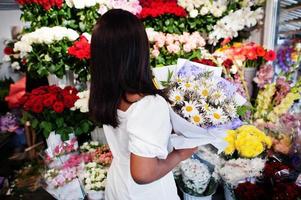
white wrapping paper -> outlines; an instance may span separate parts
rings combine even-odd
[[[218,149],[218,153],[220,153],[226,148],[228,144],[227,143],[224,139],[226,137],[227,133],[226,134],[227,129],[219,128],[211,128],[207,129],[199,127],[189,122],[177,114],[170,107],[170,113],[171,121],[173,128],[173,129],[176,134],[171,135],[171,145],[176,149],[181,149],[190,148],[194,147],[208,144],[212,144],[214,146]]]

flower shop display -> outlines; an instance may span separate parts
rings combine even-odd
[[[77,74],[80,80],[87,80],[87,65],[85,68],[85,63],[73,56],[69,55],[67,49],[72,46],[74,41],[79,37],[79,34],[74,30],[63,27],[57,27],[59,26],[50,28],[48,27],[43,27],[35,31],[30,33],[24,34],[19,42],[15,43],[14,47],[14,51],[19,52],[22,59],[26,59],[27,67],[27,71],[33,75],[37,77],[41,77],[46,76],[50,74],[55,74],[58,78],[62,78],[66,73],[66,71],[70,70]]]
[[[85,189],[88,194],[88,198],[92,200],[100,200],[104,199],[104,192],[106,180],[107,173],[107,169],[106,169],[102,166],[94,162],[90,162],[90,163],[85,164],[84,169],[85,171],[83,177],[83,182]]]
[[[244,29],[253,27],[258,24],[260,24],[264,16],[264,13],[263,8],[260,7],[253,11],[250,7],[245,7],[247,8],[242,8],[233,12],[230,12],[229,14],[222,18],[218,21],[216,23],[213,27],[213,31],[209,33],[209,43],[212,44],[216,45],[219,41],[226,38],[230,38],[232,39],[238,36],[239,32],[240,31],[244,30]]]
[[[285,164],[278,161],[268,161],[265,165],[261,179],[252,182],[248,182],[240,183],[235,190],[235,195],[238,200],[251,199],[266,199],[264,200],[277,199],[296,200],[301,197],[301,186],[297,184],[296,180],[299,173],[294,174],[293,169],[289,166]]]
[[[80,150],[83,152],[93,152],[97,150],[97,148],[103,146],[97,141],[93,141],[89,142],[86,142],[82,144],[84,145],[80,146]]]
[[[55,133],[61,135],[62,139],[64,140],[68,139],[68,135],[72,133],[76,135],[86,134],[92,131],[94,127],[93,123],[87,118],[87,114],[83,113],[79,110],[73,110],[74,104],[79,98],[77,95],[78,91],[74,87],[68,86],[63,89],[57,86],[51,85],[53,86],[43,86],[33,90],[32,92],[25,95],[22,100],[22,107],[24,110],[24,121],[30,121],[32,127],[39,133],[43,133],[46,138],[49,136],[50,132],[55,131]]]
[[[196,159],[188,159],[180,163],[179,169],[180,167],[180,173],[179,177],[175,178],[177,179],[180,186],[180,188],[184,193],[184,198],[185,200],[194,199],[211,199],[211,198],[214,193],[216,189],[217,184],[216,180],[212,177],[212,171],[210,171],[207,165],[203,163]]]
[[[301,61],[301,55],[300,57],[301,49],[301,41],[297,40],[288,40],[290,41],[285,41],[279,48],[277,52],[277,64],[278,70],[276,70],[276,74],[277,73],[281,76],[285,76],[290,80],[294,80],[296,75],[294,74],[296,70],[299,66]]]
[[[228,143],[228,147],[224,150],[224,154],[227,156],[232,156],[235,152],[239,157],[248,158],[253,158],[258,156],[263,153],[266,149],[270,148],[272,144],[272,141],[270,137],[266,136],[266,134],[262,131],[261,131],[254,126],[250,125],[244,125],[235,130],[230,130],[227,132],[227,136],[225,139]]]
[[[147,28],[146,31],[150,42],[151,48],[150,50],[151,54],[151,66],[155,67],[171,65],[176,64],[178,58],[182,58],[191,59],[198,57],[200,53],[198,49],[205,46],[205,41],[198,31],[191,34],[186,32],[181,35],[175,34],[166,34],[162,32],[158,32],[151,28]]]

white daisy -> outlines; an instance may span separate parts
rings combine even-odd
[[[205,87],[201,87],[198,91],[199,94],[202,99],[203,97],[203,99],[208,97],[210,92],[209,89],[210,88]]]
[[[196,114],[191,116],[190,118],[190,122],[196,125],[200,125],[204,123],[204,119],[203,116],[198,113]]]
[[[210,110],[208,117],[214,126],[215,125],[224,124],[227,120],[227,118],[224,114],[223,110],[220,108],[214,108]]]
[[[213,92],[212,93],[211,95],[210,93],[210,101],[216,105],[222,104],[226,99],[227,98],[226,96],[222,91],[218,90]]]
[[[237,116],[237,109],[235,104],[231,102],[226,104],[225,103],[224,108],[225,112],[232,118],[236,118]]]
[[[184,91],[190,91],[194,89],[195,84],[193,82],[187,81],[183,81],[182,83],[181,81],[179,88]]]
[[[197,106],[198,108],[199,106],[196,102],[190,101],[189,102],[185,101],[184,102],[184,106],[182,108],[182,112],[184,116],[184,117],[188,117],[192,116],[196,114],[198,114]]]
[[[182,92],[178,90],[175,89],[171,91],[169,98],[172,102],[176,104],[182,102],[184,100]]]

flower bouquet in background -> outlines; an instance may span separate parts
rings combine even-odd
[[[184,32],[188,32],[187,28],[186,27],[185,18],[187,15],[185,9],[178,5],[176,2],[172,1],[168,2],[158,1],[153,1],[143,5],[141,12],[138,15],[143,22],[146,28],[154,28],[155,31],[161,31],[165,33],[173,33],[180,34]]]
[[[301,55],[300,57],[301,51],[301,41],[299,40],[291,40],[283,43],[279,48],[277,52],[277,69],[276,73],[280,76],[285,76],[289,80],[294,81],[296,77],[297,76],[296,71],[299,67],[301,60]]]
[[[92,200],[103,200],[104,198],[104,194],[105,186],[106,182],[107,172],[108,169],[94,162],[91,162],[84,165],[84,171],[83,180],[82,180],[85,190],[85,191],[88,195],[88,198]]]
[[[83,168],[82,166],[78,166],[76,167],[69,168],[55,169],[51,169],[47,170],[44,176],[44,180],[47,185],[45,188],[46,191],[51,194],[54,198],[58,199],[67,200],[77,200],[81,199],[83,200],[85,196],[84,190],[79,179],[78,178],[79,175],[83,173]]]
[[[191,70],[191,66],[184,66],[178,73],[179,77],[171,83],[168,89],[168,96],[171,103],[171,107],[170,111],[171,115],[171,119],[175,133],[184,137],[175,136],[172,141],[173,144],[176,148],[188,146],[198,146],[211,143],[218,148],[219,152],[223,151],[226,146],[226,144],[223,138],[226,136],[226,130],[230,129],[234,129],[241,125],[238,114],[238,107],[244,104],[245,100],[241,96],[236,93],[236,89],[234,85],[219,76],[214,76],[213,72],[201,73],[195,70]]]
[[[47,1],[43,0],[17,0],[17,2],[20,6],[22,12],[21,16],[21,20],[25,22],[30,22],[30,25],[27,31],[33,31],[44,26],[59,26],[65,24],[69,28],[78,28],[78,25],[72,17],[71,14],[71,9],[66,5],[64,1],[60,0]]]
[[[91,153],[92,159],[95,162],[103,166],[110,166],[111,163],[113,158],[112,152],[110,150],[108,145],[102,145],[102,146],[97,148],[94,152]]]
[[[212,177],[213,169],[208,166],[204,163],[197,159],[192,159],[190,158],[180,163],[179,166],[178,173],[176,177],[176,180],[181,190],[183,191],[184,195],[184,200],[195,199],[211,199],[212,195],[215,193],[217,186],[217,179],[216,181],[214,177]]]
[[[74,42],[73,45],[68,48],[68,55],[69,55],[74,58],[74,63],[79,66],[74,67],[74,71],[73,71],[79,80],[84,82],[88,80],[86,79],[89,79],[89,70],[90,50],[90,45],[91,35],[87,33],[83,33],[79,38],[79,39]]]
[[[239,183],[253,181],[260,177],[266,161],[265,156],[265,152],[272,146],[272,141],[270,137],[266,136],[266,134],[258,129],[252,125],[244,125],[235,130],[229,130],[225,139],[228,143],[228,145],[225,149],[223,153],[223,159],[225,159],[222,165],[219,169],[219,174],[224,183],[225,196],[227,200],[234,198],[234,194],[233,189],[235,189]]]
[[[265,151],[271,147],[272,143],[272,141],[270,137],[265,134],[265,133],[254,126],[252,125],[244,125],[235,130],[230,130],[227,132],[227,136],[225,139],[228,143],[227,147],[224,151],[225,156],[231,157],[236,156],[243,158],[252,158],[257,157],[264,153]]]
[[[199,47],[200,48],[205,46],[205,39],[201,36],[199,32],[195,32],[191,33],[184,32],[183,34],[172,34],[154,31],[154,28],[147,28],[146,30],[151,46],[150,53],[151,51],[151,66],[158,67],[176,64],[178,58],[184,58],[190,60],[196,58],[200,55]]]
[[[87,113],[83,113],[76,109],[72,109],[79,98],[77,95],[78,91],[73,87],[69,86],[62,89],[60,87],[52,85],[53,86],[43,86],[35,89],[30,93],[26,94],[23,98],[21,104],[24,111],[23,122],[29,121],[32,127],[39,133],[43,133],[46,138],[48,138],[49,134],[54,131],[57,134],[59,134],[63,141],[69,139],[69,134],[74,134],[77,136],[83,134],[87,134],[93,130],[94,126],[92,122],[87,118]]]
[[[10,68],[11,66],[12,71],[17,72],[25,72],[26,70],[26,59],[24,58],[22,59],[19,51],[14,51],[14,44],[18,41],[11,40],[13,41],[8,41],[4,44],[6,45],[3,51],[4,55],[3,59],[1,60],[5,63],[10,63]]]
[[[253,80],[256,75],[257,68],[262,71],[257,75],[262,75],[262,73],[266,72],[267,77],[264,77],[264,79],[268,79],[274,74],[271,74],[272,69],[266,64],[275,60],[276,56],[275,52],[272,50],[268,50],[258,44],[254,43],[246,43],[244,44],[235,42],[233,46],[225,46],[215,52],[214,55],[219,63],[224,69],[224,74],[227,79],[237,84],[239,88],[243,88],[241,91],[250,101],[253,93]],[[262,80],[258,77],[255,81],[259,82]],[[271,72],[268,75],[267,72]]]
[[[301,196],[301,185],[298,185],[297,178],[299,173],[294,172],[292,168],[285,164],[275,160],[269,160],[265,165],[263,170],[262,177],[256,180],[239,183],[235,190],[235,195],[237,200],[253,199],[266,200],[273,200],[277,199],[286,200],[298,200]]]
[[[43,27],[34,31],[34,32],[24,34],[21,38],[21,40],[15,43],[14,47],[14,51],[20,52],[21,59],[26,59],[27,66],[27,70],[34,76],[39,77],[47,76],[50,74],[55,74],[58,78],[62,78],[66,73],[66,71],[71,70],[77,75],[78,75],[80,80],[87,80],[87,73],[84,66],[83,61],[74,56],[74,54],[78,56],[83,53],[88,54],[88,48],[80,49],[81,51],[76,53],[71,50],[80,46],[73,42],[79,38],[79,34],[75,31],[64,27],[57,26],[55,27]],[[69,54],[68,53],[68,48],[75,45],[75,47],[70,49]],[[78,48],[75,50],[79,51]]]

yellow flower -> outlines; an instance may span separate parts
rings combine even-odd
[[[271,104],[272,97],[275,93],[276,89],[276,84],[274,83],[270,84],[267,84],[265,87],[265,89],[260,91],[257,97],[256,102],[257,103],[255,115],[254,116],[256,119],[265,117],[268,113],[268,109],[270,104]]]

